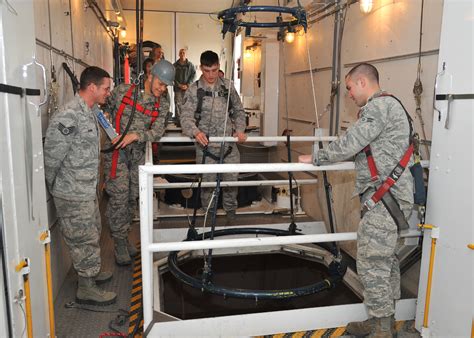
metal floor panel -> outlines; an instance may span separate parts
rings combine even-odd
[[[115,332],[108,326],[110,324],[126,336],[128,332],[129,321],[126,316],[122,316],[123,323],[113,322],[121,312],[118,309],[122,309],[128,312],[130,308],[130,293],[132,285],[133,269],[133,264],[125,267],[120,267],[115,264],[114,255],[114,247],[106,220],[103,216],[102,221],[103,229],[101,239],[101,247],[102,269],[105,270],[113,271],[114,275],[111,281],[100,286],[109,291],[113,291],[117,293],[117,300],[116,304],[102,307],[94,306],[80,306],[83,308],[64,308],[68,302],[74,302],[77,283],[77,275],[73,268],[71,268],[59,292],[55,302],[56,333],[57,337],[98,337],[104,333],[110,333]],[[135,244],[139,241],[139,223],[135,222],[132,226],[130,237],[131,242]]]

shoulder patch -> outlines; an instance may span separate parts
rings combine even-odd
[[[70,127],[67,127],[65,126],[61,123],[58,124],[58,129],[62,134],[66,136],[70,134],[74,131],[75,127],[74,126]]]

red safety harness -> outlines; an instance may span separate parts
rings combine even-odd
[[[406,113],[408,120],[410,129],[409,146],[402,158],[386,179],[369,199],[364,203],[364,207],[368,210],[374,208],[377,203],[384,198],[391,188],[398,180],[405,170],[414,151],[414,137],[413,133],[412,120],[410,116],[399,99],[392,95],[387,93],[382,93],[379,97],[383,97],[390,96],[398,101]],[[369,170],[371,175],[371,179],[374,183],[379,181],[378,171],[372,154],[371,148],[369,143],[363,150],[366,156]]]
[[[115,118],[115,128],[117,133],[120,134],[121,120],[124,111],[127,106],[131,106],[135,104],[136,109],[138,111],[145,115],[150,116],[151,118],[149,129],[151,129],[154,122],[155,122],[159,115],[160,100],[156,101],[154,105],[154,109],[152,110],[147,109],[138,103],[134,103],[132,98],[132,94],[135,88],[135,85],[131,85],[129,89],[123,97]],[[112,163],[110,177],[114,180],[116,177],[116,171],[118,163],[119,153],[119,149],[114,149],[112,156]]]

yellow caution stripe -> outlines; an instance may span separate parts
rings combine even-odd
[[[350,335],[346,331],[346,327],[339,327],[337,328],[321,329],[309,331],[304,331],[288,333],[282,333],[271,335],[261,336],[256,337],[258,338],[329,338],[346,336]],[[411,324],[410,327],[413,326],[411,321],[408,322],[404,321],[399,321],[395,323],[395,328],[397,332],[405,329],[409,329],[406,324]]]
[[[143,318],[142,314],[143,310],[142,305],[142,280],[141,257],[139,253],[134,260],[133,273],[132,286],[130,300],[130,309],[129,328],[128,332],[129,336],[133,334],[134,331],[136,331],[135,337],[142,337],[143,333]],[[138,324],[138,330],[135,329]],[[140,247],[138,244],[138,250]],[[137,321],[140,319],[140,322]]]

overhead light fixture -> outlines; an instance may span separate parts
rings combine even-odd
[[[285,36],[285,41],[289,43],[292,43],[295,39],[295,33],[293,32],[287,32]]]
[[[127,33],[125,29],[122,29],[120,33],[120,35],[122,38],[126,38]]]
[[[360,11],[365,14],[366,14],[370,13],[373,7],[373,0],[359,0],[360,6]]]
[[[247,46],[245,50],[244,57],[246,58],[250,58],[252,57],[252,53],[253,51],[251,46]]]

